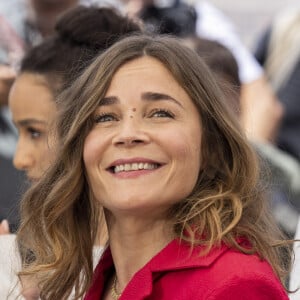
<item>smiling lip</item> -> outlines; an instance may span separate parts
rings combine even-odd
[[[107,169],[109,172],[118,177],[123,178],[132,178],[137,177],[141,175],[148,174],[156,170],[162,166],[163,164],[159,162],[148,159],[142,158],[133,158],[131,159],[120,159],[113,162]]]

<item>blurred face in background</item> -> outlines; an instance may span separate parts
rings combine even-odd
[[[52,128],[53,122],[57,111],[53,96],[47,84],[44,76],[30,73],[23,73],[17,77],[9,96],[9,105],[12,115],[12,119],[18,130],[19,134],[17,146],[14,158],[14,165],[17,169],[25,171],[27,176],[31,181],[38,180],[48,168],[53,160],[55,151],[54,134]]]

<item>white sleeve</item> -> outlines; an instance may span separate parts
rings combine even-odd
[[[223,13],[207,2],[198,0],[195,7],[198,17],[196,28],[197,35],[208,39],[217,41],[231,50],[237,61],[239,68],[239,73],[240,79],[244,84],[255,80],[259,78],[263,75],[263,71],[261,67],[249,50],[243,45],[233,25]]]
[[[20,296],[21,294],[21,290],[19,281],[17,273],[21,270],[21,262],[16,241],[16,236],[12,234],[5,235],[1,235],[0,238],[0,299],[6,299],[10,300],[17,299],[24,299]]]

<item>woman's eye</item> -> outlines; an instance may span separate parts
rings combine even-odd
[[[33,128],[28,128],[27,130],[29,134],[32,139],[37,139],[41,137],[42,133],[42,132]]]
[[[174,114],[171,112],[167,110],[163,109],[156,109],[155,111],[151,113],[151,117],[164,118],[174,118]]]
[[[110,114],[105,114],[101,115],[97,115],[95,118],[95,122],[97,123],[108,122],[116,121],[117,119],[114,115]]]

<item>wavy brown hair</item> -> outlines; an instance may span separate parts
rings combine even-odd
[[[41,299],[66,299],[74,286],[78,299],[88,289],[92,279],[92,249],[97,229],[99,214],[99,208],[90,191],[82,158],[84,140],[93,125],[92,116],[105,94],[116,71],[125,63],[144,56],[148,56],[159,60],[170,72],[187,93],[198,108],[202,123],[202,165],[196,185],[189,196],[170,208],[169,216],[174,225],[174,232],[180,237],[193,245],[198,244],[206,245],[206,251],[223,243],[245,253],[257,253],[263,259],[267,260],[283,282],[289,263],[289,248],[269,214],[267,206],[259,185],[259,169],[256,156],[241,130],[236,119],[226,107],[226,100],[207,67],[196,53],[184,46],[176,39],[169,37],[153,37],[141,35],[129,37],[117,43],[94,61],[76,82],[61,95],[62,103],[58,129],[61,142],[61,148],[56,162],[46,175],[26,193],[22,202],[22,223],[18,235],[18,240],[24,253],[32,253],[32,257],[24,266],[22,274],[34,274],[40,279]],[[247,240],[246,247],[238,241]],[[28,231],[33,238],[26,239]]]

